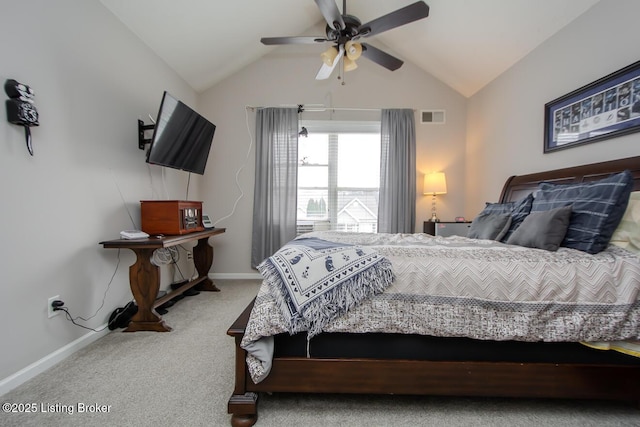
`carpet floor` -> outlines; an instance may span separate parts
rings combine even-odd
[[[168,333],[142,332],[132,333],[112,332],[3,396],[2,403],[29,404],[36,411],[28,413],[1,413],[0,426],[228,426],[227,401],[233,390],[234,372],[234,341],[225,331],[256,294],[260,282],[245,280],[218,280],[219,293],[203,293],[180,300],[163,318],[174,330]],[[257,427],[278,426],[319,426],[323,427],[376,426],[537,426],[640,426],[640,410],[625,403],[596,401],[392,396],[342,395],[266,394],[260,396]]]

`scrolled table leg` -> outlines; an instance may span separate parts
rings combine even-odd
[[[129,325],[124,332],[147,331],[167,332],[173,329],[164,323],[161,317],[153,308],[160,286],[160,271],[159,267],[151,263],[151,258],[155,249],[147,248],[131,248],[136,254],[137,258],[136,262],[131,266],[129,271],[130,287],[138,308],[137,313],[133,316]]]
[[[212,280],[207,276],[213,263],[214,255],[214,248],[208,244],[208,236],[207,238],[199,239],[197,244],[194,248],[193,252],[194,258],[194,263],[199,277],[206,277],[205,280],[197,285],[195,289],[202,291],[213,291],[217,292],[221,290],[216,287]]]

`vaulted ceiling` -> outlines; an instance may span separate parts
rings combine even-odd
[[[430,17],[391,30],[367,39],[369,43],[421,68],[468,98],[600,0],[424,0],[430,7]],[[310,0],[100,0],[105,6],[198,92],[205,90],[274,49],[282,49],[286,53],[287,46],[265,46],[259,42],[261,37],[310,35],[324,36],[323,31],[310,33],[326,23],[315,2]],[[416,0],[346,0],[347,13],[356,16],[364,23],[410,4]],[[344,0],[336,0],[337,6],[342,12]]]

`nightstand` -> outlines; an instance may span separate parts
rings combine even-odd
[[[430,235],[446,237],[455,235],[460,236],[466,237],[471,224],[471,221],[461,222],[438,222],[424,221],[423,226],[423,232]]]

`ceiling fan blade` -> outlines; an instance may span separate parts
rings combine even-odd
[[[417,2],[378,18],[362,25],[358,29],[358,31],[361,36],[365,36],[376,35],[388,30],[416,21],[425,18],[429,16],[429,6],[421,0]]]
[[[320,11],[330,27],[334,29],[339,30],[346,28],[344,21],[340,12],[334,0],[315,0],[316,3]]]
[[[392,71],[395,71],[403,65],[403,61],[387,53],[368,44],[362,43],[363,50],[362,51],[362,56]]]
[[[318,72],[316,76],[316,80],[321,80],[328,79],[337,65],[340,61],[344,54],[345,50],[343,45],[339,45],[339,51],[333,62],[332,66],[327,65],[323,62],[322,66]]]
[[[265,45],[274,45],[297,44],[310,44],[321,43],[329,41],[322,37],[311,37],[302,36],[298,37],[267,37],[261,38],[261,42]]]

